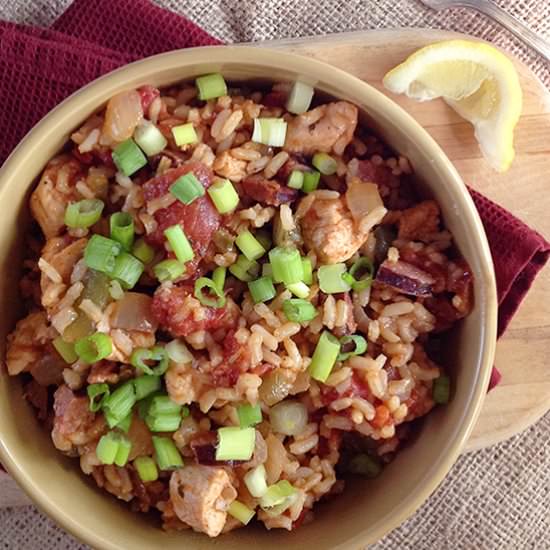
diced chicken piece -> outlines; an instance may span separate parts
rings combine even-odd
[[[200,389],[200,380],[194,380],[194,371],[191,364],[177,364],[173,363],[166,372],[165,377],[166,387],[171,400],[181,405],[186,405],[191,403],[197,399],[197,393]]]
[[[59,235],[64,227],[64,216],[66,208],[70,201],[76,199],[74,184],[81,169],[80,165],[76,159],[63,155],[52,160],[47,166],[42,175],[39,183],[31,196],[30,203],[31,212],[39,224],[44,234],[47,239]]]
[[[439,228],[439,208],[436,202],[432,200],[428,200],[422,202],[411,208],[401,211],[399,219],[399,224],[398,239],[404,239],[421,240],[432,234],[437,232]]]
[[[176,471],[172,475],[170,481],[170,498],[177,516],[180,520],[189,525],[196,531],[205,533],[211,537],[215,537],[220,534],[226,522],[227,516],[227,509],[237,496],[237,492],[232,484],[229,474],[224,468],[198,465],[190,465]]]
[[[288,124],[284,149],[289,152],[295,153],[312,154],[320,151],[329,153],[333,152],[341,156],[347,145],[351,142],[357,125],[358,111],[356,106],[343,100],[322,105],[301,115],[294,117]]]
[[[315,252],[323,264],[332,264],[346,261],[364,244],[368,236],[368,231],[361,230],[361,224],[355,222],[345,202],[341,197],[336,199],[316,199],[301,220],[301,226],[303,238],[307,247]]]

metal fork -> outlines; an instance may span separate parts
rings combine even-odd
[[[470,8],[482,13],[500,24],[529,46],[540,54],[548,61],[550,61],[550,43],[528,28],[521,22],[501,8],[489,0],[420,0],[421,3],[437,11],[445,9],[459,7]]]

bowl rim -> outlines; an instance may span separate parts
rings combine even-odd
[[[246,64],[280,68],[301,73],[310,78],[334,82],[339,81],[338,87],[346,89],[350,95],[364,98],[364,103],[384,112],[415,137],[418,147],[430,155],[445,173],[453,195],[478,245],[485,297],[483,303],[477,383],[469,392],[468,401],[460,422],[453,430],[435,465],[418,481],[416,490],[397,506],[389,519],[369,525],[368,541],[364,531],[339,543],[337,548],[360,548],[365,544],[379,539],[412,515],[439,485],[458,457],[472,430],[481,410],[488,385],[495,352],[497,328],[497,300],[495,276],[487,238],[480,217],[467,189],[456,169],[437,143],[420,124],[400,106],[366,82],[330,64],[300,55],[266,47],[232,45],[189,48],[162,53],[127,64],[92,81],[69,96],[42,118],[23,138],[0,168],[0,202],[7,188],[17,180],[18,168],[49,135],[68,131],[67,116],[73,108],[85,104],[97,109],[96,91],[100,89],[103,95],[108,88],[112,95],[124,87],[125,81],[143,75],[144,84],[150,74],[180,69],[184,72],[186,65]],[[16,453],[6,446],[0,431],[0,459],[7,470],[39,509],[52,518],[67,531],[79,539],[95,548],[120,549],[100,534],[74,519],[71,513],[52,502],[47,494],[41,490],[18,463]]]

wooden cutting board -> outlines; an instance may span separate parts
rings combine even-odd
[[[441,100],[419,103],[385,91],[382,85],[383,75],[418,48],[437,41],[466,36],[451,32],[420,29],[391,29],[348,33],[304,39],[263,42],[265,46],[308,56],[334,65],[355,75],[388,95],[403,107],[433,136],[453,162],[467,183],[507,209],[550,239],[550,94],[524,64],[516,61],[524,96],[523,112],[515,136],[516,158],[510,170],[504,174],[495,173],[482,158],[470,124],[461,119]],[[496,363],[503,376],[501,384],[487,395],[482,413],[467,446],[468,451],[488,446],[508,438],[531,425],[550,409],[550,266],[546,266],[539,276],[497,347]]]

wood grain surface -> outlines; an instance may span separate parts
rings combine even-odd
[[[441,100],[420,103],[386,92],[382,85],[383,75],[418,48],[436,41],[465,36],[450,32],[419,29],[395,29],[348,33],[305,39],[263,42],[266,47],[279,48],[330,63],[357,76],[388,95],[409,112],[437,141],[455,165],[467,183],[507,209],[548,238],[550,234],[550,94],[525,65],[516,61],[524,96],[523,112],[515,133],[516,160],[506,174],[495,173],[481,156],[471,125],[459,117]],[[487,395],[482,413],[466,448],[470,451],[494,444],[524,430],[550,409],[550,266],[546,266],[539,276],[497,347],[496,363],[503,376],[501,384]]]

